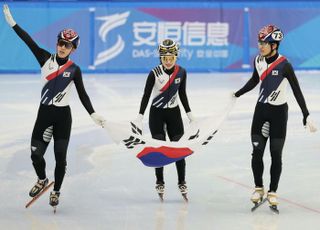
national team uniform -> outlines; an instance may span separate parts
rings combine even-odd
[[[34,168],[37,174],[38,178],[42,180],[46,178],[45,168],[46,164],[43,156],[52,137],[54,140],[54,151],[56,162],[54,191],[59,191],[65,174],[67,149],[70,136],[72,120],[69,104],[69,95],[73,84],[75,84],[78,94],[83,105],[89,114],[95,113],[83,84],[81,71],[79,67],[69,59],[61,59],[56,54],[52,54],[38,46],[26,32],[16,24],[13,28],[18,35],[28,46],[36,58],[41,68],[41,75],[43,82],[43,87],[41,93],[41,99],[37,117],[33,131],[31,141],[31,156]]]
[[[276,192],[277,190],[282,168],[282,151],[286,136],[288,113],[288,108],[286,96],[286,90],[288,81],[292,89],[295,97],[305,118],[309,115],[304,98],[299,85],[295,74],[291,65],[285,57],[277,53],[276,55],[269,58],[266,58],[259,55],[255,58],[254,67],[254,71],[252,76],[245,86],[235,93],[235,96],[238,97],[252,89],[261,81],[260,91],[253,118],[251,130],[251,139],[253,148],[252,159],[252,168],[256,187],[263,187],[263,182],[262,177],[264,168],[263,159],[263,155],[267,139],[270,138],[271,166],[270,174],[271,172],[270,191]]]
[[[165,132],[166,130],[170,141],[178,141],[184,133],[184,129],[180,110],[178,102],[178,94],[186,113],[191,112],[186,93],[186,77],[187,77],[185,69],[178,65],[176,65],[170,70],[166,70],[163,65],[159,65],[150,72],[147,79],[143,97],[141,103],[139,113],[143,115],[152,92],[153,99],[150,107],[149,124],[151,134],[154,139],[163,140],[167,139]],[[176,164],[178,175],[178,183],[180,184],[185,183],[185,158],[176,162]],[[156,169],[157,184],[164,184],[163,171],[163,167]]]

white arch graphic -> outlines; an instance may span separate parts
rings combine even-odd
[[[128,10],[127,12],[119,14],[114,14],[109,16],[97,17],[96,19],[98,20],[105,21],[102,25],[99,30],[99,37],[103,40],[101,41],[106,42],[108,33],[113,29],[125,24],[130,13]],[[106,62],[114,58],[120,54],[123,50],[125,46],[125,42],[124,41],[120,35],[118,35],[117,38],[117,42],[111,47],[99,53],[98,53],[97,57],[94,62],[94,66],[96,66]]]

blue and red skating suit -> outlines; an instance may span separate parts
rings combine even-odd
[[[44,155],[52,136],[54,140],[54,152],[56,161],[54,190],[59,191],[61,187],[65,173],[67,163],[66,161],[67,151],[70,135],[72,122],[71,111],[69,105],[69,94],[73,83],[75,84],[79,97],[83,105],[90,115],[94,112],[92,105],[83,85],[82,76],[80,68],[67,58],[59,58],[57,54],[52,54],[45,50],[39,47],[26,31],[16,24],[13,28],[16,33],[26,44],[30,49],[36,58],[41,68],[41,73],[44,84],[41,94],[41,103],[39,107],[37,117],[32,134],[31,143],[31,158],[36,172],[39,179],[45,179],[46,175]]]
[[[261,81],[261,83],[258,101],[264,103],[268,103],[272,105],[278,105],[285,104],[287,100],[286,97],[286,91],[288,82],[287,78],[283,74],[283,68],[288,62],[286,58],[282,55],[278,55],[277,59],[270,65],[266,62],[265,58],[259,55],[255,59],[255,65]]]
[[[29,34],[25,31],[17,24],[13,28],[19,37],[25,42],[32,52],[36,58],[38,62],[41,67],[41,73],[44,84],[43,88],[41,92],[41,104],[46,105],[53,105],[59,107],[64,107],[69,105],[69,94],[71,90],[73,83],[75,84],[79,97],[83,105],[90,115],[94,112],[90,99],[86,92],[83,83],[81,69],[68,58],[64,59],[60,58],[55,54],[51,54],[51,53],[39,47],[35,41],[31,38]]]
[[[187,98],[186,91],[186,73],[185,69],[176,64],[172,70],[165,70],[164,65],[159,65],[150,71],[147,80],[141,104],[139,113],[144,114],[146,108],[152,91],[153,97],[152,103],[151,105],[156,108],[164,109],[169,108],[174,108],[178,106],[178,95],[183,106],[186,112],[191,112]]]
[[[187,75],[185,69],[178,65],[176,65],[171,69],[169,70],[165,69],[161,64],[150,71],[146,83],[143,96],[141,102],[139,113],[143,115],[147,106],[152,92],[153,92],[153,96],[152,105],[150,106],[149,125],[152,138],[160,140],[166,140],[166,132],[168,136],[170,141],[178,141],[184,133],[183,123],[178,102],[178,95],[183,106],[186,112],[187,113],[191,111],[189,105],[186,93],[186,81]],[[155,168],[157,183],[164,183],[163,168],[159,166],[166,164],[175,160],[178,176],[178,183],[183,183],[185,180],[185,159],[178,154],[177,153],[178,150],[170,150],[176,158],[169,159],[167,155],[163,151],[168,153],[168,149],[157,149],[154,151],[146,151],[150,154],[143,155],[144,158],[153,157],[153,154],[158,155],[156,163],[151,165],[155,166],[158,164],[159,168]],[[166,125],[166,131],[164,129],[164,125]]]
[[[292,89],[294,95],[305,117],[309,114],[306,105],[302,92],[292,66],[285,57],[278,53],[270,58],[266,58],[259,55],[255,58],[254,65],[254,70],[252,76],[246,84],[238,91],[234,94],[238,97],[251,90],[261,81],[260,91],[257,103],[261,103],[273,105],[281,105],[287,103],[286,92],[288,81]]]
[[[252,89],[261,81],[260,91],[253,117],[251,129],[251,140],[253,149],[252,156],[251,165],[254,177],[255,187],[263,187],[263,172],[264,168],[263,159],[264,152],[268,138],[270,141],[270,151],[271,155],[270,180],[269,191],[277,192],[278,185],[282,169],[282,152],[285,141],[287,128],[288,110],[286,95],[286,91],[287,83],[289,82],[295,97],[302,111],[304,118],[308,117],[308,112],[305,101],[295,74],[291,65],[286,58],[277,53],[273,57],[266,58],[259,55],[255,58],[253,75],[246,84],[238,91],[234,95],[238,97]]]
[[[61,106],[65,106],[69,105],[69,93],[70,93],[74,78],[76,75],[76,71],[78,67],[69,59],[64,65],[60,66],[59,65],[56,60],[56,55],[52,55],[44,64],[41,69],[42,78],[44,82],[44,85],[41,92],[41,104],[50,105]]]

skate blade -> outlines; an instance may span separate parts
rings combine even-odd
[[[182,196],[184,200],[184,201],[188,203],[189,200],[188,199],[187,194],[182,194]]]
[[[30,206],[42,196],[50,187],[54,185],[54,181],[51,182],[40,191],[42,192],[40,192],[29,201],[25,206],[25,208],[28,208]]]
[[[53,213],[56,214],[57,206],[53,206]]]
[[[164,197],[163,193],[158,193],[159,198],[162,203],[164,201]]]
[[[265,199],[262,199],[262,201],[255,203],[254,201],[254,207],[251,208],[251,212],[253,212],[259,207],[267,201],[267,198],[263,198]]]
[[[278,214],[279,214],[279,209],[278,211],[277,205],[272,205],[268,207],[270,208],[270,209],[273,213]]]

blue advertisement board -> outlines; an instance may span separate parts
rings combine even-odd
[[[251,70],[253,59],[257,52],[257,31],[266,24],[275,24],[283,30],[285,37],[280,46],[280,52],[289,59],[296,69],[320,69],[320,48],[317,44],[317,35],[320,27],[320,5],[316,3],[296,3],[292,4],[272,2],[273,4],[245,2],[238,3],[192,2],[170,2],[170,4],[150,3],[83,2],[79,3],[37,2],[32,4],[24,2],[14,2],[9,5],[16,22],[37,42],[39,46],[53,53],[55,52],[58,32],[64,28],[73,28],[79,33],[81,40],[80,46],[72,56],[73,60],[79,65],[84,72],[145,72],[159,63],[157,49],[158,43],[167,37],[177,41],[180,45],[179,64],[187,67],[190,72],[237,71]],[[0,41],[3,46],[0,62],[0,72],[39,72],[39,67],[31,52],[10,27],[6,23],[3,16],[0,21]]]

